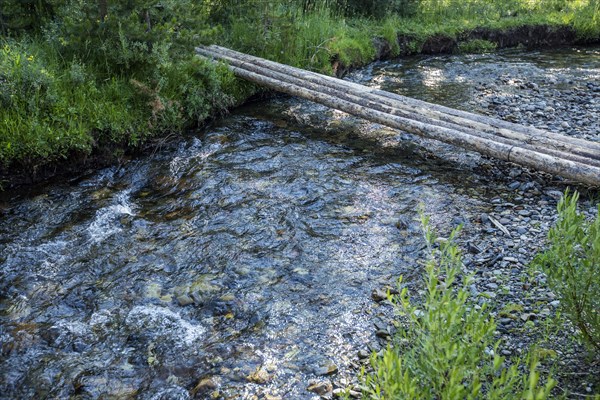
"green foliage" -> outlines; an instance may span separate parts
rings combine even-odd
[[[192,45],[212,40],[219,31],[220,27],[209,27],[206,21],[207,11],[202,2],[187,0],[139,0],[123,2],[107,1],[105,9],[99,6],[100,1],[66,0],[52,0],[55,4],[53,21],[46,26],[45,33],[47,40],[67,58],[84,55],[86,59],[103,68],[108,73],[120,73],[130,71],[140,76],[153,72],[154,66],[170,62],[174,59],[189,58]]]
[[[210,114],[224,109],[232,104],[238,94],[234,90],[232,74],[223,67],[195,57],[155,66],[151,76],[142,80],[126,77],[114,77],[98,81],[94,70],[77,59],[67,62],[60,60],[52,50],[39,45],[8,40],[0,43],[0,143],[0,163],[6,165],[16,162],[29,167],[68,156],[72,152],[89,153],[93,147],[113,143],[134,146],[161,132],[178,131],[192,123],[204,121]]]
[[[24,31],[32,31],[39,30],[43,24],[52,14],[52,6],[49,1],[43,0],[2,0],[2,7],[0,7],[0,33],[7,34],[15,34]]]
[[[600,37],[600,0],[552,0],[544,3],[525,0],[367,0],[214,0],[201,2],[193,0],[2,0],[0,8],[0,45],[3,50],[0,61],[0,164],[36,165],[68,156],[72,152],[87,152],[106,143],[138,145],[152,137],[203,121],[211,114],[243,99],[259,89],[235,79],[223,66],[216,67],[193,57],[193,46],[202,43],[216,43],[245,52],[304,68],[331,73],[334,59],[348,66],[357,66],[370,61],[374,57],[373,36],[384,37],[390,42],[393,56],[402,51],[396,39],[400,35],[412,39],[402,44],[404,50],[418,52],[427,38],[435,34],[455,35],[477,26],[503,28],[531,23],[572,24],[583,38]],[[463,51],[491,50],[490,44],[473,42],[462,46]]]
[[[506,360],[497,354],[499,343],[494,337],[496,324],[485,305],[479,309],[469,297],[468,287],[472,278],[466,275],[459,284],[462,262],[457,248],[453,241],[457,231],[452,233],[449,241],[441,243],[438,250],[432,250],[435,237],[425,218],[425,235],[433,254],[427,263],[424,277],[426,289],[421,307],[412,304],[407,288],[402,289],[397,299],[393,299],[404,323],[393,343],[381,356],[373,355],[371,361],[374,371],[364,376],[365,397],[374,399],[546,399],[556,383],[551,377],[542,383],[537,369],[538,363],[534,357],[528,357],[528,370],[524,373],[525,363],[519,359]]]
[[[537,256],[534,262],[548,277],[549,284],[559,297],[562,310],[578,329],[585,342],[600,352],[600,205],[595,219],[591,221],[586,220],[585,216],[577,211],[578,192],[571,194],[567,191],[558,205],[558,219],[555,225],[548,233],[549,248]]]
[[[578,34],[581,39],[594,40],[600,39],[600,0],[589,0],[584,8],[573,17],[572,22]]]
[[[459,43],[459,51],[462,53],[482,53],[494,51],[497,47],[496,43],[485,40],[479,39],[476,39],[464,42]]]
[[[90,147],[90,141],[81,119],[72,110],[67,98],[63,96],[61,85],[66,81],[65,77],[58,76],[59,71],[50,67],[40,56],[39,50],[33,46],[24,46],[11,42],[0,42],[0,84],[2,88],[0,95],[0,162],[6,164],[15,159],[27,159],[31,157],[47,158],[64,153],[67,148],[84,149]]]

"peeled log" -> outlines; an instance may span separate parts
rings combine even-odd
[[[600,185],[600,168],[588,163],[568,160],[523,147],[513,141],[507,143],[504,138],[490,138],[472,134],[459,130],[406,118],[370,108],[314,90],[306,88],[296,84],[283,81],[243,68],[230,66],[234,73],[240,77],[272,89],[317,102],[336,109],[385,125],[431,139],[442,141],[497,158],[548,172],[591,185]],[[197,52],[216,58],[223,58],[221,54],[216,54],[205,48],[199,48]],[[593,147],[599,144],[578,139],[568,138],[560,143],[567,143],[572,140]],[[351,84],[360,88],[369,89],[356,84]],[[525,130],[529,129],[518,125],[514,125]],[[591,154],[597,156],[597,152],[593,150]],[[563,135],[554,135],[563,138]],[[459,111],[450,109],[455,112]]]
[[[420,114],[429,118],[452,123],[526,143],[540,145],[549,148],[594,159],[600,160],[600,143],[593,142],[558,134],[497,119],[454,109],[447,107],[414,99],[335,78],[296,68],[213,45],[205,48],[196,48],[199,52],[219,58],[226,56],[237,59],[248,64],[252,64],[275,71],[284,73],[303,80],[335,89],[347,88],[355,91],[361,96],[388,106],[403,109]]]
[[[600,168],[558,158],[513,146],[465,134],[465,133],[426,124],[368,109],[346,101],[335,99],[323,94],[299,87],[300,86],[279,82],[275,80],[240,68],[231,67],[235,74],[246,79],[282,92],[301,97],[338,109],[393,128],[399,129],[428,138],[438,140],[495,157],[503,160],[510,161],[592,185],[600,185]]]
[[[495,135],[486,131],[480,131],[470,127],[451,122],[444,122],[438,119],[431,119],[424,113],[411,112],[403,108],[396,108],[379,102],[352,89],[345,91],[327,86],[322,86],[312,82],[300,79],[285,73],[269,69],[262,68],[252,63],[245,62],[226,55],[218,55],[221,59],[227,61],[230,65],[284,82],[297,85],[305,88],[357,104],[363,107],[433,125],[461,131],[471,135],[489,139],[501,143],[513,146],[517,146],[564,159],[600,167],[600,159],[595,159],[556,149],[557,146],[549,147],[536,143],[531,143],[508,137]],[[213,54],[209,51],[198,50],[200,54],[208,55]]]

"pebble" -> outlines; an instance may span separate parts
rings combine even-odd
[[[330,362],[325,365],[317,367],[314,371],[315,375],[321,376],[332,375],[338,372],[338,368],[336,364]]]
[[[184,306],[195,303],[194,302],[194,300],[192,298],[185,294],[181,295],[176,298],[179,305],[182,306]]]
[[[333,387],[331,381],[327,380],[318,380],[312,379],[308,381],[307,391],[315,393],[323,397],[330,398],[333,393]]]
[[[217,384],[212,377],[208,377],[203,379],[198,383],[194,389],[194,392],[205,392],[216,389],[218,386]]]
[[[250,382],[261,384],[267,383],[271,378],[271,375],[264,369],[260,367],[258,367],[254,372],[249,375],[248,375],[246,379]]]
[[[358,355],[357,353],[359,359],[366,359],[370,358],[371,353],[369,351],[362,349],[358,351]]]
[[[531,321],[537,319],[537,315],[534,313],[522,313],[520,317],[524,322]]]
[[[387,292],[381,289],[374,289],[372,292],[371,296],[373,300],[377,302],[381,302],[385,300],[387,300]]]

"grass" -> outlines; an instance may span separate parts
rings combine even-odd
[[[62,43],[70,37],[60,34],[60,26],[51,25],[46,34],[23,33],[16,37],[0,36],[0,166],[33,169],[52,161],[67,159],[75,154],[87,154],[108,144],[131,148],[147,142],[151,138],[175,132],[202,122],[215,113],[241,101],[258,89],[235,80],[225,69],[193,58],[191,48],[171,45],[174,29],[183,25],[174,20],[163,21],[164,29],[154,28],[158,39],[152,51],[144,50],[145,42],[130,42],[119,27],[119,36],[105,39],[102,52],[94,53],[96,58],[80,59],[80,54],[88,54],[94,43],[80,43],[84,48],[77,52],[76,41],[61,50]],[[600,0],[419,0],[399,0],[387,2],[388,12],[380,18],[358,13],[345,16],[333,5],[336,1],[313,2],[312,12],[302,13],[302,2],[228,0],[222,10],[210,10],[211,5],[200,5],[199,13],[204,20],[219,11],[218,22],[203,22],[196,31],[192,22],[188,27],[188,43],[216,43],[245,52],[300,67],[332,74],[332,59],[348,66],[359,66],[371,61],[375,55],[373,37],[384,37],[391,45],[391,55],[397,55],[401,52],[418,53],[429,36],[442,35],[457,38],[478,27],[501,30],[526,25],[570,26],[575,29],[581,40],[600,39]],[[458,50],[465,52],[493,50],[494,43],[479,40],[462,43]],[[75,39],[81,30],[76,20],[69,19]],[[397,40],[400,35],[410,39],[402,50]],[[129,56],[124,68],[110,64],[118,61]],[[146,25],[134,28],[143,33]],[[113,51],[110,47],[112,42],[119,44]],[[143,66],[135,70],[136,61]]]

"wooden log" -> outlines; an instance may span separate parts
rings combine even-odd
[[[251,56],[228,49],[213,45],[213,46],[198,49],[216,54],[224,55],[290,75],[301,79],[332,88],[344,87],[358,91],[361,96],[375,100],[392,107],[410,110],[430,118],[465,126],[500,136],[525,142],[538,144],[561,151],[580,155],[594,159],[600,160],[600,143],[588,141],[520,125],[500,120],[421,101],[331,77],[307,71]]]
[[[321,86],[311,82],[277,71],[260,67],[252,63],[245,62],[229,56],[221,54],[214,54],[209,51],[199,50],[199,53],[208,56],[216,56],[234,66],[240,68],[278,80],[296,85],[345,100],[367,108],[429,124],[461,131],[471,135],[485,138],[509,145],[521,147],[564,159],[600,167],[600,160],[594,159],[544,146],[533,143],[529,143],[484,132],[450,122],[445,122],[438,120],[432,120],[423,115],[412,112],[406,110],[388,106],[368,97],[359,97],[361,93],[357,93],[353,90],[343,91],[337,88],[331,88],[327,86]]]
[[[431,139],[438,140],[507,161],[513,162],[547,172],[590,185],[600,185],[600,168],[572,161],[562,159],[530,150],[467,134],[463,132],[415,121],[359,106],[359,105],[289,83],[279,81],[241,68],[230,66],[233,72],[240,77],[250,81],[284,93],[300,97],[388,126]]]
[[[328,85],[334,85],[337,87],[343,85],[374,94],[396,101],[407,106],[420,105],[432,110],[438,110],[442,116],[452,115],[469,120],[475,123],[479,122],[485,125],[507,129],[511,132],[518,132],[533,136],[533,140],[537,139],[538,135],[554,137],[556,141],[582,146],[584,149],[590,146],[596,151],[600,151],[600,143],[588,141],[534,128],[512,123],[494,118],[484,116],[454,109],[447,107],[431,103],[368,87],[347,81],[285,65],[256,57],[218,46],[213,45],[205,48],[215,52],[237,57],[241,60],[249,61],[268,68],[279,69],[287,73],[294,74],[303,79],[318,79],[318,83]],[[480,126],[473,126],[479,130]],[[591,155],[597,155],[596,152]]]

